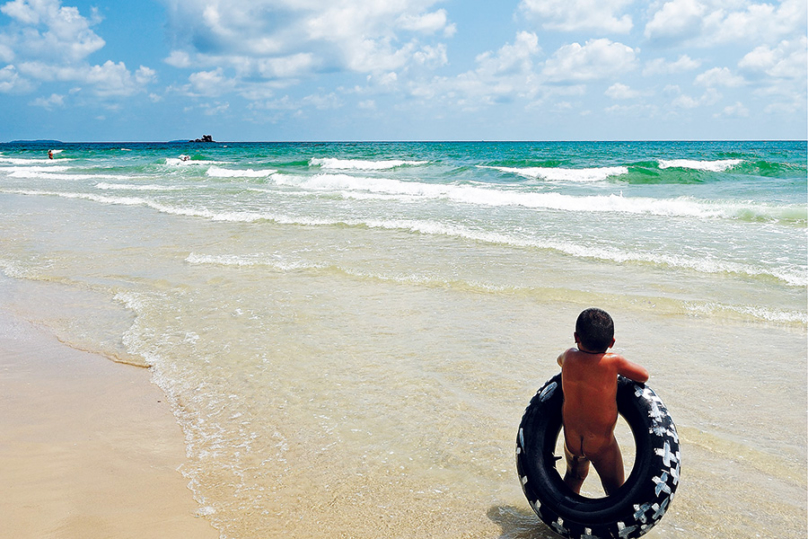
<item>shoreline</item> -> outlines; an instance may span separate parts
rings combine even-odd
[[[18,538],[155,538],[176,537],[215,538],[219,535],[206,518],[198,514],[199,507],[179,470],[185,460],[183,435],[160,388],[150,382],[146,370],[114,362],[96,354],[76,350],[58,341],[54,336],[0,307],[0,484],[0,519],[6,536]]]

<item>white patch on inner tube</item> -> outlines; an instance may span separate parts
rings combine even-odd
[[[618,532],[618,537],[627,537],[633,532],[637,529],[637,526],[632,526],[626,527],[624,522],[617,522]]]
[[[564,520],[560,517],[558,517],[557,521],[552,523],[551,526],[561,535],[562,535],[566,536],[569,532],[563,525]]]
[[[557,387],[557,382],[553,382],[549,385],[541,392],[539,397],[542,402],[544,402],[552,396],[554,392]]]
[[[658,497],[662,491],[669,495],[671,494],[671,488],[667,484],[668,475],[667,472],[663,472],[660,477],[653,477],[652,480],[656,484],[655,493]]]
[[[664,466],[669,467],[671,466],[671,462],[678,462],[677,456],[670,451],[670,443],[666,440],[664,444],[664,449],[655,448],[655,455],[663,457],[663,462]]]

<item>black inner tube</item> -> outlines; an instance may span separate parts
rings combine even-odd
[[[639,537],[654,525],[666,510],[678,483],[679,461],[678,436],[662,402],[650,388],[621,377],[618,382],[617,404],[619,412],[631,428],[636,449],[634,465],[625,483],[612,495],[600,498],[589,498],[574,493],[564,483],[555,466],[555,449],[562,425],[561,412],[563,397],[560,375],[556,375],[536,394],[525,412],[517,439],[517,467],[525,495],[540,518],[558,533],[570,537]]]

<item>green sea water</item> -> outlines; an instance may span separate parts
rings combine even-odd
[[[127,363],[149,366],[154,380],[167,394],[185,434],[188,459],[183,468],[203,514],[227,537],[552,537],[523,499],[513,464],[513,439],[522,412],[536,389],[557,370],[554,357],[571,344],[576,313],[594,304],[611,312],[616,322],[617,351],[651,370],[651,384],[667,404],[681,433],[684,464],[680,488],[668,514],[649,537],[804,537],[806,530],[806,316],[808,189],[805,142],[621,143],[292,143],[0,145],[0,296],[5,307],[52,330],[64,341]],[[596,479],[584,486],[598,496]]]

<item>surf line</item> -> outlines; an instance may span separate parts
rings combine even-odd
[[[554,453],[562,422],[563,393],[560,373],[546,382],[532,399],[524,414],[518,430],[516,445],[517,470],[523,491],[531,507],[543,522],[561,536],[577,539],[636,538],[645,534],[660,521],[673,499],[679,482],[681,461],[678,435],[674,424],[663,402],[650,387],[619,376],[617,397],[618,411],[630,426],[636,446],[636,454],[633,468],[626,482],[613,495],[595,499],[578,495],[566,486],[554,465],[562,457],[555,457]]]

